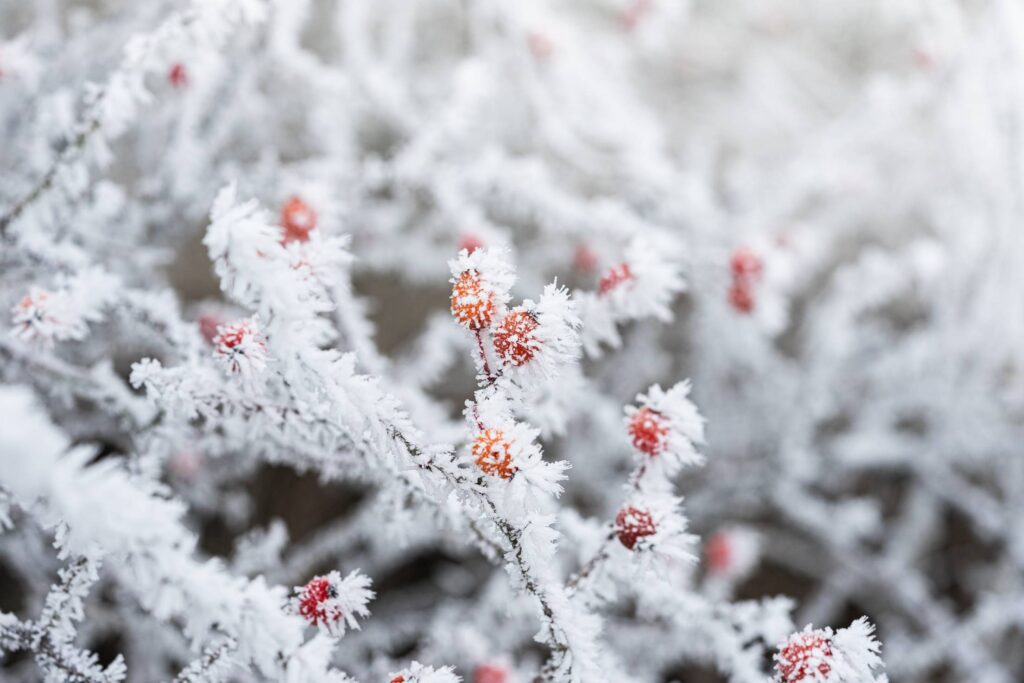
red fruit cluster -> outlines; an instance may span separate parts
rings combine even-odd
[[[638,450],[650,456],[656,456],[666,448],[669,430],[664,417],[659,413],[648,407],[642,407],[634,412],[630,418],[628,426],[628,431],[634,447]]]
[[[504,433],[498,429],[486,429],[476,435],[472,445],[472,454],[479,468],[487,474],[505,479],[511,479],[517,468],[512,464],[511,445],[505,438]]]
[[[285,203],[282,208],[280,221],[284,232],[283,239],[284,243],[295,241],[306,242],[312,230],[316,228],[317,222],[317,215],[313,208],[299,196],[292,196]]]
[[[632,506],[628,506],[619,511],[616,517],[615,527],[618,539],[627,549],[633,550],[639,539],[653,535],[657,530],[651,515],[648,511]]]
[[[507,675],[505,669],[497,665],[486,664],[475,667],[473,678],[473,683],[506,683],[507,679]]]
[[[475,331],[485,328],[491,324],[495,312],[494,293],[484,289],[479,273],[474,270],[468,270],[461,273],[454,283],[451,299],[451,312],[458,322],[468,328]]]
[[[600,295],[606,295],[623,283],[633,279],[633,275],[628,263],[622,263],[617,266],[611,268],[600,280],[598,289]]]
[[[730,269],[732,277],[732,281],[728,294],[729,304],[740,313],[748,314],[753,310],[755,302],[753,289],[755,284],[761,277],[763,270],[763,261],[750,247],[740,247],[733,254],[730,260]]]
[[[792,635],[775,656],[777,676],[780,683],[799,683],[816,680],[815,671],[823,677],[827,676],[832,669],[828,662],[832,656],[831,644],[828,638],[819,631],[805,631]]]
[[[299,614],[314,626],[323,623],[339,621],[343,615],[336,607],[329,608],[325,605],[326,601],[337,596],[336,589],[326,577],[315,577],[304,587],[299,599]]]
[[[532,314],[524,310],[514,310],[502,319],[493,335],[494,346],[496,351],[506,363],[515,366],[520,366],[532,360],[538,348],[538,343],[535,332],[538,326],[538,320]]]

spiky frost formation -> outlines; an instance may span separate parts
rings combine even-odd
[[[355,570],[343,579],[336,569],[326,575],[314,577],[304,586],[295,588],[295,595],[289,603],[290,610],[331,636],[340,636],[344,634],[346,626],[355,629],[359,628],[356,617],[369,617],[368,603],[375,595],[370,588],[371,580]]]
[[[456,259],[449,261],[452,278],[451,312],[459,323],[471,330],[477,331],[490,326],[496,318],[502,315],[510,298],[510,289],[514,282],[514,274],[511,267],[502,254],[489,249],[477,248],[473,252],[463,248]]]
[[[215,357],[221,361],[230,373],[248,376],[262,372],[266,367],[269,357],[266,341],[262,335],[257,319],[251,318],[218,327],[217,334],[213,341]]]
[[[85,339],[90,324],[103,320],[103,309],[116,299],[121,284],[118,279],[97,268],[91,268],[83,271],[71,278],[58,280],[58,286],[51,291],[34,285],[12,308],[12,335],[46,347],[56,342]]]
[[[454,674],[453,667],[435,668],[423,665],[414,660],[408,668],[389,674],[389,683],[460,683],[462,678]]]
[[[636,396],[640,406],[627,406],[626,411],[626,430],[635,449],[653,465],[661,468],[667,474],[673,474],[680,466],[700,464],[704,458],[697,452],[695,445],[704,443],[704,421],[696,407],[689,399],[690,383],[684,380],[665,392],[659,385],[652,386],[647,393]]]
[[[885,683],[888,678],[876,671],[883,666],[879,655],[880,645],[873,635],[874,627],[862,616],[848,627],[835,632],[830,628],[814,629],[809,625],[802,631],[791,635],[779,648],[775,657],[775,683]]]

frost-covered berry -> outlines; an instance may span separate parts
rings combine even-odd
[[[722,573],[727,571],[731,565],[733,552],[728,537],[725,533],[720,532],[713,535],[709,540],[705,549],[705,556],[709,570],[715,573]]]
[[[290,601],[289,606],[290,611],[304,618],[308,623],[333,636],[343,635],[345,627],[358,628],[357,616],[366,617],[370,613],[366,605],[374,596],[369,578],[357,572],[353,572],[343,578],[338,571],[332,571],[325,575],[313,577],[305,586],[295,588],[296,594]]]
[[[827,632],[822,630],[806,630],[790,636],[775,656],[776,680],[780,683],[799,683],[819,681],[827,677],[831,669],[830,662],[833,656],[831,640]]]
[[[283,205],[281,213],[281,224],[284,231],[283,242],[287,243],[295,241],[306,242],[312,230],[316,229],[317,221],[317,215],[313,208],[299,196],[292,196]]]
[[[656,456],[665,449],[669,432],[669,428],[665,423],[664,417],[649,407],[641,407],[629,417],[628,430],[633,446],[638,450],[650,456]]]
[[[260,373],[266,366],[269,356],[266,344],[255,321],[250,319],[220,326],[213,341],[215,356],[221,359],[232,374]]]
[[[616,516],[615,527],[618,540],[629,550],[633,550],[639,540],[652,535],[656,533],[656,528],[651,514],[646,510],[633,506],[629,506],[620,510]]]
[[[167,78],[172,87],[179,89],[188,85],[188,75],[185,66],[181,63],[174,63],[169,70]]]
[[[598,290],[600,295],[606,295],[624,283],[633,279],[633,275],[630,267],[628,263],[622,263],[617,266],[610,268],[600,280]]]
[[[748,282],[742,280],[733,283],[728,292],[728,297],[730,305],[738,312],[746,314],[751,312],[754,307],[754,298],[752,285]]]
[[[335,622],[343,618],[343,614],[338,606],[331,604],[331,600],[337,597],[337,590],[326,576],[318,576],[309,581],[303,589],[298,599],[299,603],[298,613],[313,625],[317,626],[323,623]]]
[[[473,683],[506,683],[507,679],[507,674],[505,669],[501,666],[493,664],[482,664],[475,668],[473,676]]]
[[[474,234],[470,233],[461,235],[458,242],[459,251],[464,250],[469,254],[473,254],[476,250],[484,247],[484,243],[482,239]]]
[[[519,366],[526,364],[533,359],[539,347],[539,343],[536,333],[538,322],[537,318],[530,312],[522,309],[517,309],[512,311],[502,319],[493,335],[495,349],[504,362],[510,365]]]
[[[453,315],[460,324],[472,330],[478,330],[488,327],[492,322],[496,309],[493,292],[485,289],[478,272],[473,270],[468,270],[461,273],[455,281],[451,297],[451,311]]]
[[[392,680],[388,683],[405,683],[405,679],[404,675],[400,674],[391,679]]]
[[[485,429],[477,434],[472,445],[472,455],[479,468],[486,474],[504,479],[511,479],[518,469],[512,463],[511,443],[507,440],[503,431],[498,429]]]
[[[739,278],[752,279],[758,277],[761,273],[763,269],[763,262],[761,258],[752,248],[744,246],[736,249],[733,254],[730,260],[730,270],[734,278]]]

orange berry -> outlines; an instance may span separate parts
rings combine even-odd
[[[517,469],[512,463],[511,446],[502,431],[497,429],[486,429],[477,434],[472,445],[472,454],[477,464],[484,473],[505,479],[511,479]]]
[[[282,207],[281,218],[281,224],[284,230],[283,243],[295,241],[307,241],[312,230],[316,228],[317,220],[317,214],[308,203],[298,196],[291,196]]]
[[[451,312],[458,322],[472,330],[480,330],[490,325],[495,312],[494,296],[492,292],[484,290],[479,273],[474,270],[466,270],[458,277],[453,287],[451,298]]]

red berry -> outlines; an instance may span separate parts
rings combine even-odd
[[[754,279],[760,275],[763,269],[763,261],[751,247],[739,247],[733,254],[730,260],[730,269],[734,278]]]
[[[472,454],[480,469],[489,475],[511,480],[517,469],[512,463],[511,446],[505,438],[504,433],[497,429],[486,429],[477,434],[472,445]]]
[[[828,660],[832,657],[831,644],[827,636],[820,631],[805,631],[791,635],[775,656],[777,676],[780,683],[797,683],[816,680],[815,670],[824,678],[832,670]]]
[[[186,69],[183,64],[179,63],[173,64],[168,73],[168,80],[174,88],[184,88],[188,83],[188,77]]]
[[[732,548],[728,535],[723,532],[718,532],[711,537],[708,542],[705,549],[705,555],[710,571],[718,573],[727,571],[732,563],[733,558]]]
[[[399,674],[392,679],[391,679],[390,683],[404,683],[405,681],[404,675]]]
[[[323,623],[339,621],[343,616],[340,610],[335,606],[330,606],[323,604],[330,599],[336,597],[336,590],[326,577],[314,577],[304,588],[299,598],[299,614],[314,626]]]
[[[544,33],[534,31],[529,34],[528,41],[531,52],[537,60],[545,60],[551,57],[554,51],[554,44],[550,38]]]
[[[656,456],[665,449],[669,430],[662,415],[648,407],[642,407],[634,412],[630,418],[628,426],[628,431],[634,447],[638,450],[651,456]]]
[[[485,664],[475,667],[473,678],[473,683],[506,683],[507,679],[507,675],[505,669],[499,666],[490,664]]]
[[[476,250],[485,246],[483,240],[473,234],[465,234],[460,237],[458,242],[459,250],[466,250],[469,254],[473,254]]]
[[[601,279],[599,283],[599,293],[604,296],[623,283],[633,278],[630,267],[628,263],[623,263],[610,269]]]
[[[281,219],[281,224],[284,230],[283,243],[295,241],[308,241],[310,232],[317,226],[317,214],[303,199],[297,196],[293,196],[282,206]]]
[[[223,320],[216,314],[204,314],[199,317],[198,323],[201,334],[207,341],[212,343],[216,337],[218,327],[223,324]]]
[[[581,273],[591,273],[596,270],[598,263],[598,258],[596,253],[585,244],[581,244],[576,248],[573,265],[576,270]]]
[[[615,525],[618,539],[627,549],[633,550],[639,539],[652,535],[657,531],[650,512],[633,506],[628,506],[617,513]]]
[[[753,310],[755,302],[751,285],[744,281],[735,282],[730,288],[728,293],[729,303],[736,311],[744,314],[748,314]]]
[[[538,326],[538,321],[532,314],[524,310],[514,310],[504,317],[499,324],[493,336],[495,350],[506,363],[515,366],[520,366],[532,360],[537,350],[538,344],[535,333]]]
[[[472,330],[479,330],[489,326],[493,318],[495,311],[494,297],[492,292],[485,291],[479,273],[474,270],[466,270],[456,279],[451,297],[451,312],[458,322]]]

